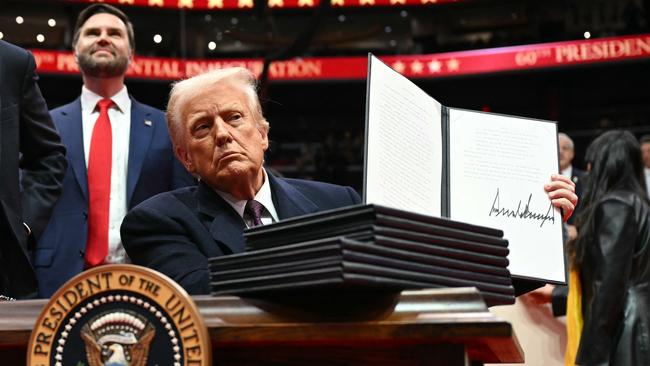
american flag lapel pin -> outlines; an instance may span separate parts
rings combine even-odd
[[[144,124],[149,127],[153,126],[152,125],[152,121],[150,120],[144,120]]]

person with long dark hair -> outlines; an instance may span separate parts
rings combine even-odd
[[[569,244],[571,267],[568,308],[568,342],[566,363],[584,365],[650,365],[650,213],[639,143],[631,133],[626,131],[610,131],[600,136],[591,143],[586,153],[586,161],[590,170],[582,196],[582,210],[577,219],[578,237]]]

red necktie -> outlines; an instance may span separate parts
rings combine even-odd
[[[98,102],[100,112],[92,133],[88,166],[89,213],[88,226],[88,236],[85,257],[86,268],[90,268],[103,263],[108,253],[108,233],[112,159],[112,133],[108,110],[114,103],[109,99],[103,99]]]

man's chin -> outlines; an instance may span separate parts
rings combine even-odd
[[[128,67],[128,61],[110,57],[98,56],[99,57],[81,58],[79,60],[79,66],[83,74],[96,77],[112,77],[124,75]]]
[[[214,188],[228,192],[222,188],[235,186],[249,182],[254,181],[261,172],[261,167],[257,168],[249,164],[246,164],[242,162],[235,161],[221,167],[213,174],[211,179],[207,182],[213,182]]]

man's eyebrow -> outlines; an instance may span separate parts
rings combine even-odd
[[[197,120],[199,120],[204,117],[208,115],[209,114],[205,111],[197,111],[195,112],[191,112],[188,114],[188,118],[189,122],[193,123],[194,122]]]
[[[246,112],[245,104],[240,102],[241,101],[234,101],[230,103],[225,105],[221,108],[222,111],[229,112],[237,111],[238,112]]]

